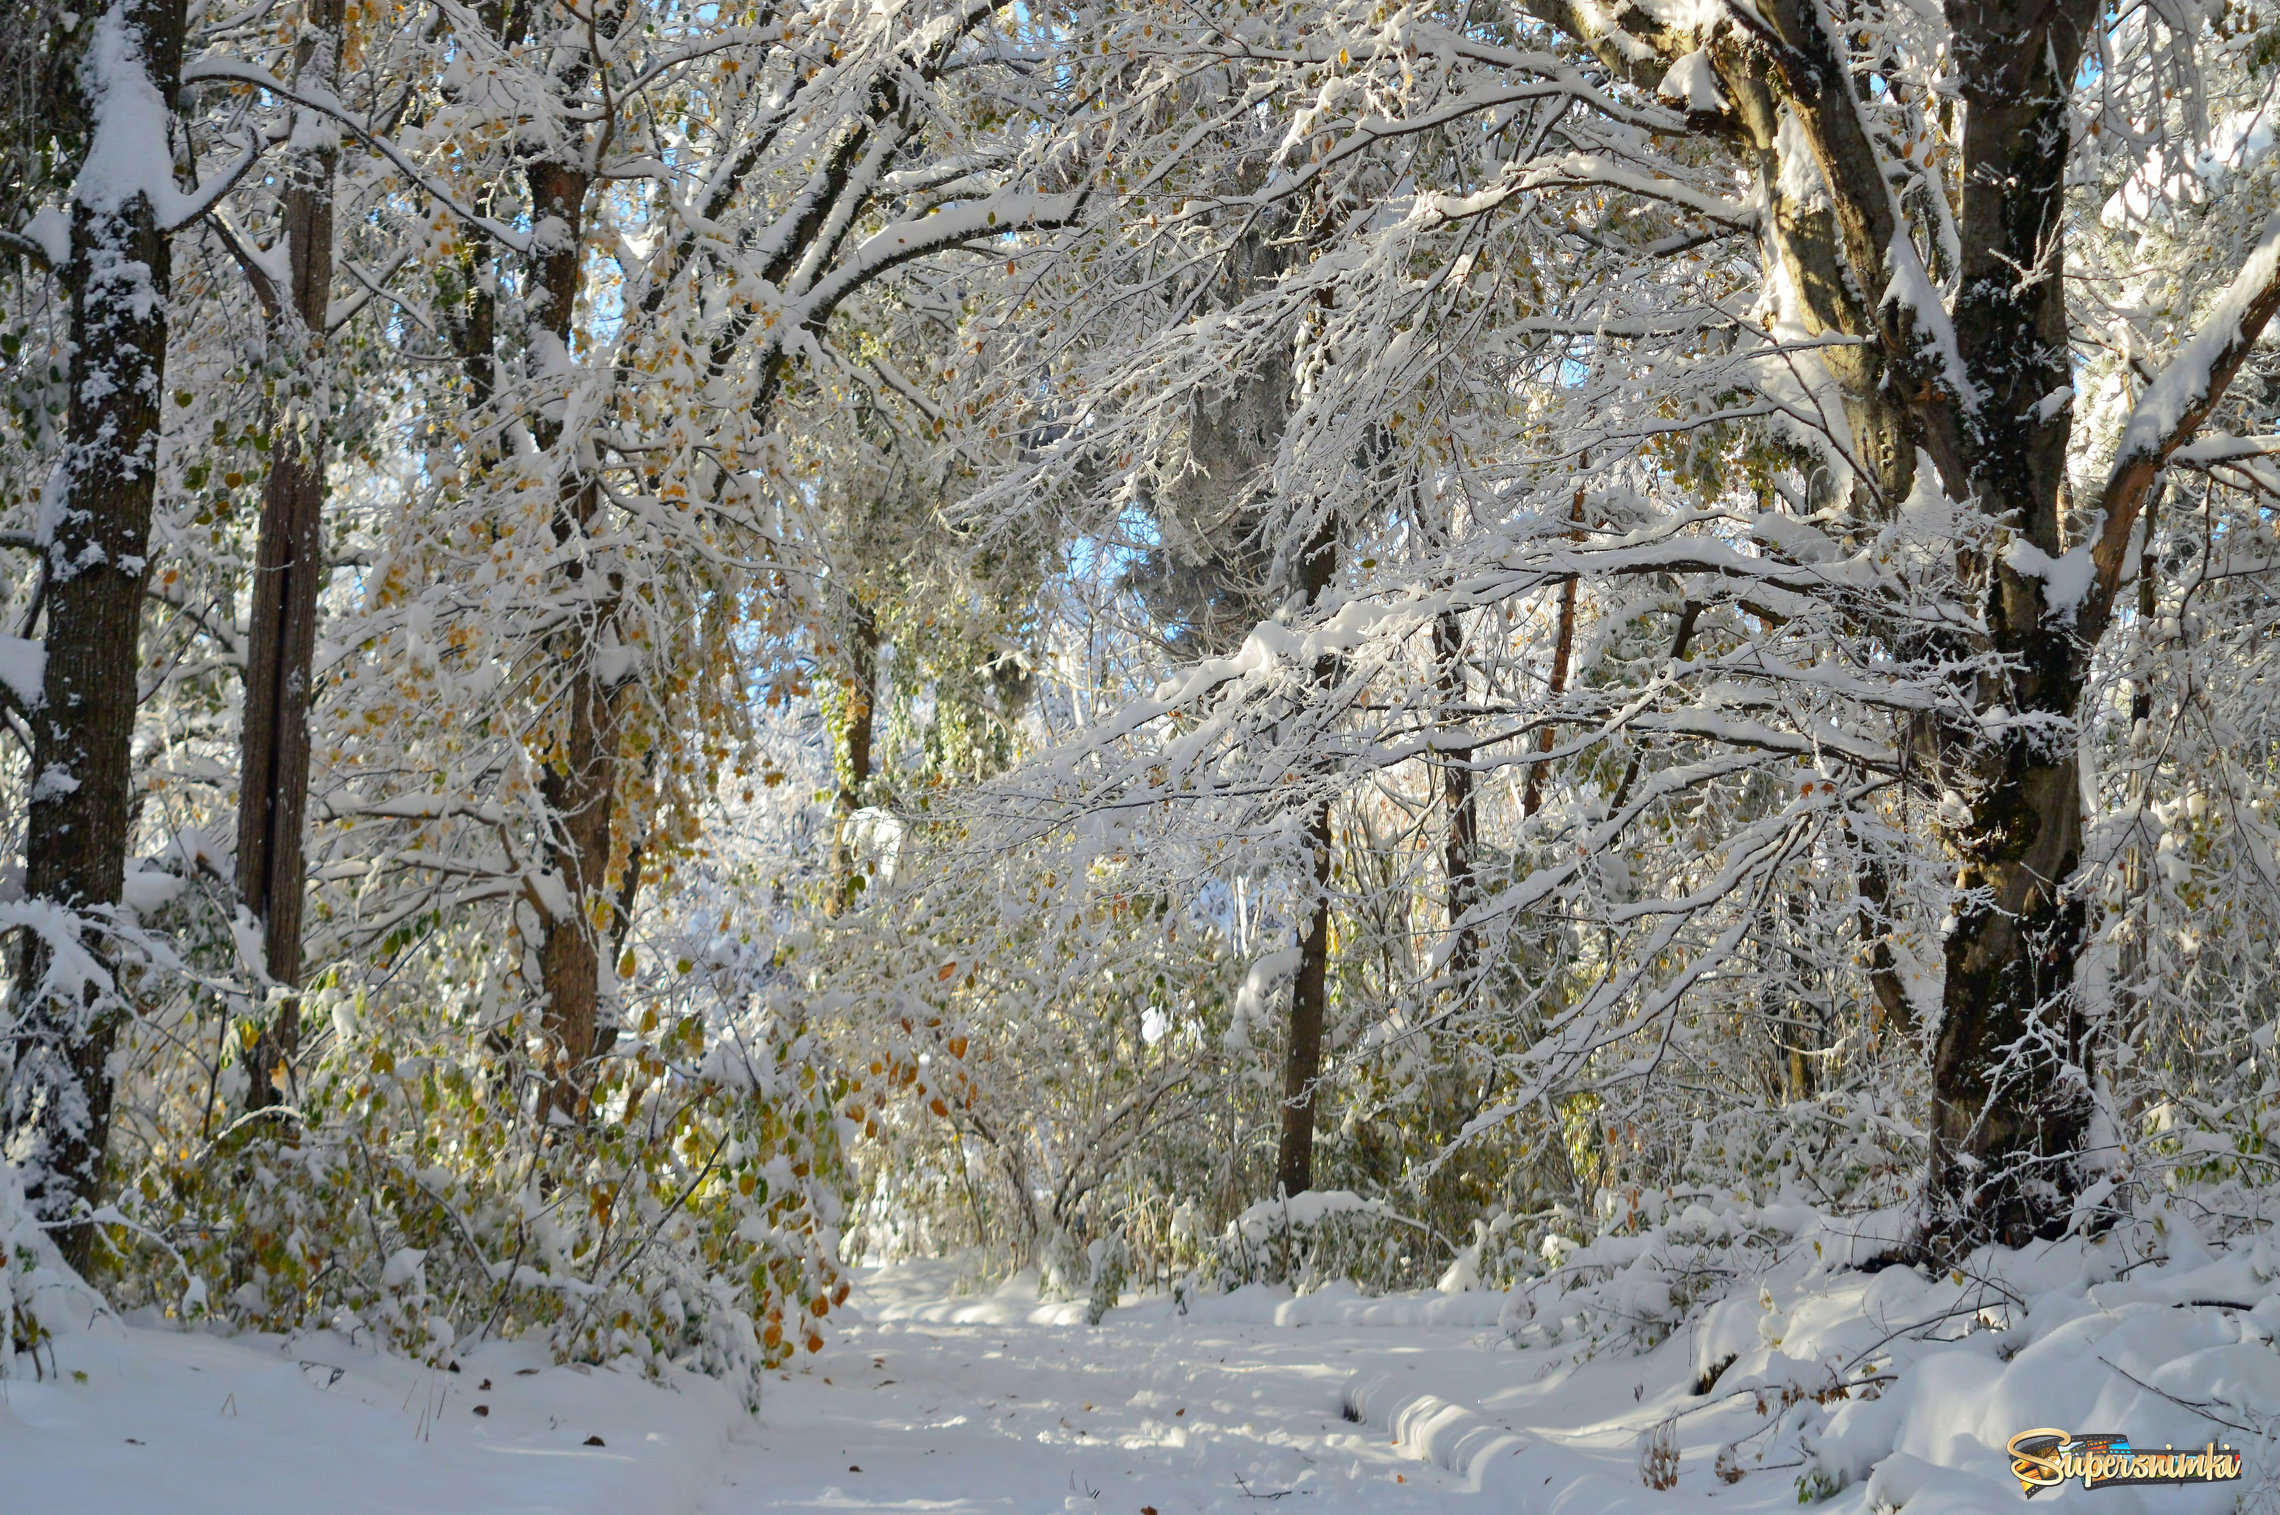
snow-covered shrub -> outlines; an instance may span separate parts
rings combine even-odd
[[[1203,1280],[1222,1291],[1253,1283],[1282,1283],[1302,1293],[1334,1281],[1349,1281],[1372,1293],[1421,1286],[1431,1283],[1449,1249],[1426,1227],[1386,1203],[1343,1190],[1315,1190],[1294,1196],[1261,1201],[1238,1214],[1220,1237]]]
[[[1603,1204],[1604,1230],[1581,1244],[1557,1232],[1547,1236],[1539,1251],[1540,1270],[1516,1286],[1508,1316],[1515,1341],[1531,1346],[1573,1343],[1589,1349],[1648,1350],[1685,1322],[1739,1291],[1754,1296],[1753,1283],[1801,1254],[1816,1262],[1825,1258],[1829,1242],[1821,1233],[1840,1223],[1801,1204],[1757,1206],[1711,1190],[1651,1195],[1645,1208]],[[1856,1222],[1843,1261],[1866,1262],[1877,1249],[1867,1238],[1898,1239],[1888,1213]]]
[[[847,1179],[835,1104],[847,1087],[815,1041],[748,1000],[723,999],[714,978],[683,959],[634,996],[597,1065],[584,1122],[532,1124],[534,1069],[512,1019],[487,1029],[456,1010],[322,986],[307,996],[303,1021],[309,1044],[289,1106],[217,1119],[213,1065],[168,1051],[196,1041],[144,1035],[129,1090],[144,1143],[140,1160],[123,1166],[117,1207],[127,1225],[104,1228],[110,1287],[122,1303],[178,1311],[184,1265],[206,1284],[210,1310],[242,1326],[287,1331],[321,1326],[378,1336],[399,1351],[440,1362],[470,1336],[537,1336],[561,1359],[695,1368],[756,1389],[760,1372],[800,1348],[820,1348],[825,1317],[847,1295],[836,1252]],[[178,1012],[188,1025],[243,1022]]]
[[[852,1075],[846,1115],[865,1131],[859,1159],[866,1189],[860,1220],[866,1252],[884,1257],[978,1245],[995,1254],[999,1273],[1037,1265],[1053,1289],[1077,1297],[1090,1290],[1089,1244],[1120,1232],[1132,1243],[1135,1266],[1152,1277],[1171,1252],[1169,1196],[1200,1199],[1215,1221],[1252,1198],[1266,1097],[1245,1075],[1261,1060],[1228,1052],[1230,1022],[1248,964],[1208,906],[1129,889],[1123,862],[1056,848],[975,865],[944,857],[939,838],[913,835],[908,865],[829,929],[797,933],[791,973],[833,1029],[833,1044]]]
[[[1094,1240],[1087,1249],[1091,1275],[1085,1318],[1087,1324],[1097,1326],[1119,1302],[1130,1273],[1130,1253],[1122,1235],[1118,1233]]]
[[[19,1172],[13,1163],[0,1162],[0,1377],[6,1377],[17,1354],[31,1353],[36,1370],[38,1350],[47,1333],[34,1308],[35,1277],[43,1267],[50,1250],[45,1236],[27,1205]]]
[[[0,1160],[0,1378],[53,1376],[59,1369],[54,1340],[81,1331],[108,1311],[105,1303],[70,1270],[27,1203],[20,1169],[15,1164]]]

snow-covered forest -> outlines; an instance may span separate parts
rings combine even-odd
[[[200,1351],[352,1351],[374,1398],[465,1436],[477,1363],[577,1405],[601,1370],[624,1416],[662,1387],[790,1441],[741,1465],[762,1483],[830,1437],[848,1383],[1017,1400],[999,1356],[1117,1389],[1136,1488],[1184,1437],[1185,1332],[1227,1331],[1305,1431],[1220,1416],[1277,1452],[1198,1451],[1189,1509],[1320,1494],[1323,1508],[1670,1508],[1689,1500],[1929,1512],[2016,1499],[2007,1439],[2038,1425],[2242,1448],[2243,1479],[2119,1496],[2115,1508],[2280,1508],[2280,1063],[2280,11],[2267,0],[1087,0],[11,0],[0,20],[0,742],[0,1389],[0,1448],[109,1510],[137,1500],[60,1450]],[[1062,1508],[1055,1440],[952,1456],[946,1508]],[[344,1369],[256,1394],[278,1444],[215,1464],[311,1457],[294,1420]],[[503,1507],[475,1465],[437,1464],[418,1508]],[[918,1412],[862,1460],[933,1455]],[[1370,1377],[1397,1341],[1440,1387]],[[639,1459],[573,1497],[623,1506]],[[1070,1508],[1115,1504],[1072,1468]]]

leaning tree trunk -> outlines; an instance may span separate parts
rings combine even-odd
[[[66,439],[44,551],[45,663],[40,702],[31,713],[33,747],[25,849],[27,898],[54,911],[54,935],[27,930],[19,965],[13,1057],[6,1112],[11,1147],[28,1161],[29,1193],[37,1214],[53,1225],[94,1204],[102,1178],[113,1092],[110,1064],[121,1013],[116,987],[74,977],[60,940],[93,920],[97,965],[115,975],[117,958],[100,944],[101,921],[121,900],[132,796],[131,742],[138,697],[139,633],[157,467],[170,272],[168,239],[148,187],[110,184],[76,188],[64,284],[68,292],[71,349]],[[180,69],[184,13],[178,0],[123,0],[98,20],[85,80],[96,135],[128,128],[102,114],[104,94],[152,92],[172,113]],[[77,1266],[89,1261],[94,1228],[70,1223],[57,1236],[65,1256]]]
[[[241,728],[237,872],[240,895],[262,924],[267,973],[285,991],[297,989],[301,980],[306,806],[309,786],[310,712],[317,604],[324,573],[321,542],[330,393],[325,337],[334,257],[333,194],[338,149],[331,131],[298,133],[288,160],[281,217],[290,286],[273,294],[272,337],[291,371],[290,388],[263,497]],[[253,1110],[283,1101],[299,1039],[298,1001],[288,993],[257,1043],[246,1101]],[[311,91],[333,92],[343,23],[343,0],[310,0],[296,75]]]

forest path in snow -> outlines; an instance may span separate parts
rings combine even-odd
[[[1278,1515],[1396,1515],[1419,1510],[1534,1515],[1766,1515],[1810,1503],[1818,1515],[1991,1515],[2021,1507],[2004,1445],[2030,1427],[2118,1428],[2151,1450],[2230,1439],[2258,1463],[2244,1480],[2101,1489],[2106,1515],[2221,1515],[2279,1508],[2269,1446],[2254,1429],[2280,1407],[2280,1272],[2265,1241],[2212,1254],[2173,1216],[2166,1259],[2147,1255],[2149,1228],[1977,1257],[1968,1274],[1841,1266],[1859,1224],[1799,1217],[1780,1256],[1647,1348],[1506,1326],[1525,1301],[1488,1291],[1366,1297],[1339,1283],[1302,1297],[1257,1286],[1196,1300],[1184,1314],[1162,1295],[1134,1296],[1092,1328],[1080,1302],[1041,1303],[1031,1278],[962,1298],[942,1263],[867,1272],[832,1346],[771,1381],[759,1419],[735,1427],[719,1480],[699,1502],[708,1515],[809,1511],[945,1512],[949,1515],[1180,1515],[1272,1509]],[[1575,1310],[1577,1294],[1539,1291],[1538,1309]]]
[[[1079,1305],[1040,1305],[1019,1286],[990,1296],[925,1303],[857,1295],[869,1318],[841,1330],[823,1353],[770,1383],[758,1422],[739,1432],[722,1480],[703,1506],[709,1515],[802,1511],[937,1511],[965,1515],[1027,1515],[1063,1511],[1125,1515],[1228,1511],[1395,1512],[1476,1504],[1463,1481],[1394,1443],[1384,1428],[1346,1420],[1340,1395],[1358,1369],[1402,1373],[1405,1361],[1477,1349],[1478,1328],[1443,1326],[1399,1331],[1180,1318],[1165,1301],[1120,1309],[1101,1327],[1084,1326]]]
[[[1422,1511],[1518,1515],[1768,1515],[1824,1493],[1815,1515],[1992,1515],[2021,1508],[2002,1448],[2026,1427],[2116,1428],[2151,1448],[2226,1439],[2258,1463],[2243,1482],[2100,1490],[2100,1515],[2221,1515],[2280,1507],[2261,1425],[2280,1408],[2280,1271],[2267,1240],[2213,1254],[2175,1224],[2165,1260],[2117,1233],[1976,1260],[1973,1276],[1851,1271],[1827,1260],[1839,1235],[1815,1223],[1781,1257],[1640,1353],[1621,1340],[1546,1340],[1545,1318],[1512,1331],[1525,1300],[1489,1291],[1366,1297],[1339,1283],[1301,1297],[1258,1285],[1179,1308],[1162,1294],[1136,1295],[1091,1327],[1081,1302],[1041,1302],[1032,1278],[964,1295],[944,1263],[864,1271],[825,1348],[768,1376],[757,1418],[724,1383],[681,1371],[654,1383],[628,1365],[555,1365],[538,1342],[466,1341],[441,1368],[376,1350],[368,1334],[237,1335],[116,1317],[80,1289],[40,1298],[58,1337],[0,1382],[0,1512],[77,1510],[92,1515],[760,1515],[885,1511],[903,1515],[1406,1515]],[[1544,1294],[1539,1309],[1579,1308],[1577,1291]],[[1861,1392],[1831,1391],[1841,1367]]]

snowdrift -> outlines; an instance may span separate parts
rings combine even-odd
[[[1905,1219],[1896,1212],[1845,1221],[1792,1206],[1714,1214],[1698,1209],[1644,1235],[1605,1237],[1569,1255],[1559,1269],[1505,1298],[1507,1337],[1521,1357],[1437,1364],[1433,1374],[1356,1372],[1342,1391],[1345,1411],[1522,1511],[1605,1512],[1821,1506],[1833,1512],[2018,1510],[2022,1494],[2006,1449],[2012,1436],[2036,1428],[2125,1435],[2139,1452],[2228,1446],[2244,1454],[2241,1479],[2106,1489],[2102,1510],[2221,1511],[2274,1508],[2273,1426],[2280,1417],[2280,1282],[2268,1233],[2213,1250],[2181,1212],[2019,1251],[1989,1248],[1945,1274],[1903,1265],[1863,1271]]]

